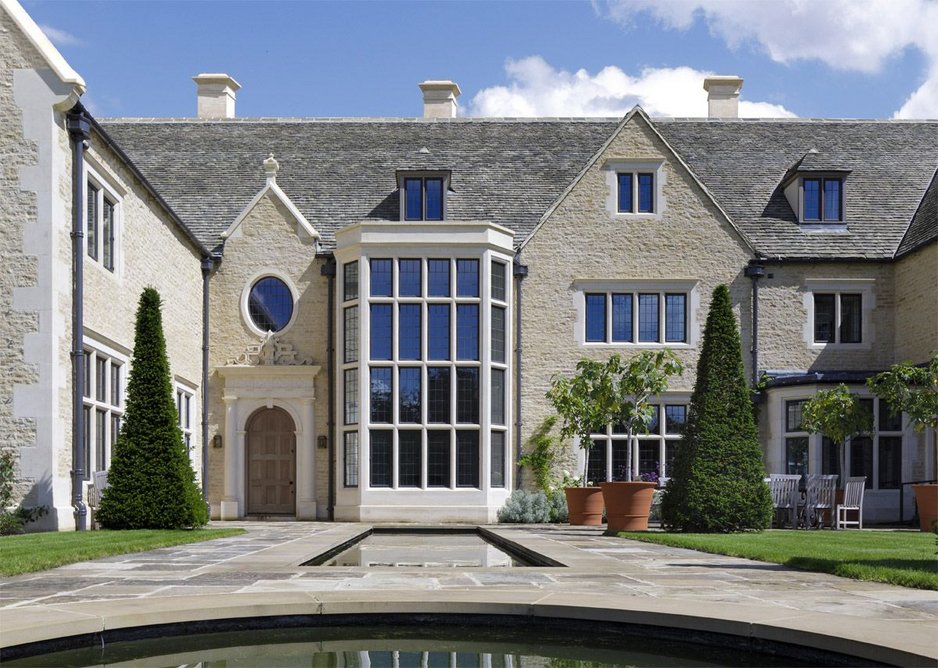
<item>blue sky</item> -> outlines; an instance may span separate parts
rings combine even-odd
[[[621,115],[637,102],[654,115],[706,116],[702,78],[707,73],[739,75],[745,79],[740,115],[859,118],[938,117],[938,0],[724,0],[704,3],[699,0],[616,0],[588,2],[489,2],[481,1],[365,2],[189,1],[22,0],[25,7],[87,83],[86,102],[97,116],[194,116],[196,88],[190,77],[200,72],[228,72],[240,82],[237,116],[417,116],[422,112],[418,82],[425,79],[453,79],[462,87],[461,115]]]

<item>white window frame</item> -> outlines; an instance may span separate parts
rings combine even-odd
[[[822,350],[829,347],[845,350],[870,350],[875,340],[875,333],[872,315],[876,307],[875,290],[875,279],[805,279],[803,303],[807,314],[807,320],[804,330],[804,339],[808,348],[812,350]],[[861,341],[857,343],[840,343],[841,305],[841,294],[861,294]],[[814,334],[815,330],[815,294],[831,294],[835,294],[835,320],[834,324],[835,342],[816,342]]]
[[[194,463],[195,455],[195,403],[197,392],[194,385],[177,378],[174,385],[174,394],[178,420],[178,424],[180,428],[190,461]]]
[[[299,308],[299,297],[297,288],[291,277],[279,269],[267,268],[252,275],[245,284],[240,299],[241,317],[247,328],[253,333],[264,338],[269,333],[260,329],[254,322],[249,311],[249,298],[252,289],[257,282],[266,277],[272,277],[281,280],[289,289],[293,302],[293,307],[290,320],[283,329],[272,333],[276,336],[282,336],[292,328],[297,319]]]
[[[512,256],[503,253],[473,247],[454,251],[430,249],[418,254],[400,254],[390,249],[379,249],[359,257],[359,298],[339,303],[340,314],[350,307],[359,308],[359,353],[357,362],[340,363],[339,392],[343,400],[341,411],[344,419],[345,401],[345,371],[356,373],[359,383],[359,422],[355,425],[344,425],[343,433],[358,431],[359,474],[356,486],[366,491],[377,490],[401,491],[416,490],[454,494],[479,491],[486,492],[491,488],[491,433],[504,432],[505,448],[503,479],[507,488],[511,472],[510,438],[512,414],[511,360]],[[421,354],[419,360],[399,359],[400,322],[392,326],[391,360],[370,360],[370,307],[375,304],[389,304],[396,311],[400,304],[421,304]],[[478,360],[457,360],[457,305],[471,304],[479,306],[478,354]],[[399,434],[403,431],[419,431],[421,435],[421,468],[420,485],[403,487],[399,483]],[[392,422],[371,423],[370,371],[372,367],[392,368]],[[479,421],[474,423],[458,423],[457,369],[463,367],[479,369]],[[450,308],[450,360],[429,360],[429,304],[448,304]],[[449,423],[429,422],[428,367],[446,367],[450,369]],[[478,434],[479,462],[477,487],[459,486],[457,476],[457,432],[473,431]],[[421,418],[419,422],[400,422],[400,368],[419,368],[421,372]],[[391,483],[387,486],[371,486],[371,432],[380,430],[392,431]],[[429,486],[429,435],[430,431],[450,433],[449,487]],[[400,296],[399,291],[399,261],[408,259],[421,261],[421,297]],[[457,296],[457,260],[477,260],[479,269],[479,291],[477,297]],[[450,297],[429,297],[428,260],[447,260],[450,266]],[[371,296],[371,259],[387,259],[392,261],[392,296]],[[494,306],[505,310],[505,361],[497,362],[491,360],[491,310]],[[494,368],[504,370],[504,424],[493,424],[491,412],[491,372]],[[492,299],[492,261],[499,262],[505,273],[505,299]]]
[[[861,387],[851,387],[851,391],[859,400],[873,400],[873,428],[871,433],[859,438],[872,438],[872,461],[871,484],[867,486],[866,491],[899,492],[898,488],[881,488],[879,461],[880,439],[897,437],[901,438],[900,451],[901,460],[900,471],[900,481],[907,479],[910,453],[907,448],[905,435],[909,427],[908,416],[903,412],[899,430],[880,431],[880,414],[885,407],[885,403],[867,392]],[[788,438],[806,437],[808,441],[808,474],[822,473],[823,468],[823,434],[819,433],[812,434],[804,430],[794,431],[787,431],[787,406],[789,402],[807,401],[813,397],[815,392],[805,392],[803,388],[779,394],[781,421],[778,431],[781,435],[780,448],[780,462],[784,473],[787,469],[786,447]],[[848,439],[845,445],[845,453],[848,478],[852,452],[853,439]],[[813,390],[824,389],[814,387]]]
[[[122,191],[115,185],[113,179],[102,177],[103,173],[86,164],[83,191],[84,210],[82,214],[84,222],[84,255],[86,263],[98,267],[115,276],[120,275],[122,265],[121,240],[123,225]],[[107,267],[104,261],[104,228],[103,207],[105,200],[110,201],[114,208],[112,254],[112,267]],[[93,194],[97,200],[95,210],[96,214],[95,257],[89,255],[89,239],[87,231],[88,223],[87,217],[89,199],[92,195],[89,185],[94,187],[97,192]]]
[[[659,412],[658,431],[654,432],[633,434],[632,466],[633,480],[645,471],[639,471],[639,455],[638,440],[658,440],[659,444],[658,462],[659,466],[657,473],[661,477],[669,478],[671,472],[667,470],[666,457],[666,443],[683,441],[683,434],[670,434],[666,432],[665,406],[681,405],[685,407],[685,424],[689,415],[690,401],[690,393],[668,393],[657,397],[649,403],[657,406]],[[605,441],[606,477],[607,482],[614,479],[613,463],[613,442],[626,443],[627,448],[628,433],[613,433],[613,426],[608,424],[603,432],[591,434],[591,441]],[[597,453],[597,449],[602,445],[594,445],[590,452],[590,457]],[[582,461],[579,468],[582,472]]]
[[[84,479],[90,482],[93,472],[107,470],[112,458],[112,449],[118,435],[115,431],[113,419],[118,418],[118,430],[123,419],[129,366],[126,355],[97,341],[91,340],[86,337],[83,343],[85,358],[85,394],[83,398],[83,410],[85,410],[85,446],[84,458],[85,462]],[[105,390],[103,400],[98,397],[98,379],[97,368],[100,360],[104,365]],[[104,412],[103,454],[98,447],[99,433],[97,419],[98,412]],[[118,375],[118,396],[114,398],[112,373],[116,366]]]
[[[663,159],[630,159],[626,160],[610,160],[603,165],[607,190],[606,209],[614,218],[643,219],[657,219],[662,217],[667,208],[667,202],[664,196],[664,190],[666,179]],[[654,178],[653,191],[653,212],[638,212],[638,173],[652,173]],[[632,173],[633,207],[637,210],[632,212],[618,211],[618,175],[624,173]]]
[[[640,280],[626,281],[603,279],[576,279],[574,283],[574,304],[576,319],[574,336],[576,343],[584,347],[615,348],[659,348],[688,349],[697,347],[700,336],[700,328],[697,315],[700,306],[699,281],[691,279],[681,279],[649,281]],[[633,341],[611,341],[612,320],[611,315],[611,294],[634,294],[632,314]],[[657,294],[659,298],[659,342],[638,341],[638,294]],[[606,293],[606,341],[586,341],[586,294]],[[666,342],[666,294],[685,294],[685,342]]]

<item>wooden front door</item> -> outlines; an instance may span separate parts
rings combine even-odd
[[[279,408],[265,408],[256,412],[249,420],[246,436],[246,460],[247,514],[295,514],[296,445],[294,421],[287,412]]]

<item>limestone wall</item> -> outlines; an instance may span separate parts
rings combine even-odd
[[[149,195],[132,173],[107,146],[102,137],[93,133],[86,156],[88,172],[100,181],[108,194],[118,197],[114,271],[107,269],[100,256],[97,261],[85,255],[84,266],[84,324],[86,340],[95,341],[130,355],[133,349],[135,316],[140,296],[144,288],[153,286],[161,295],[163,328],[173,382],[181,382],[195,391],[192,409],[192,433],[193,461],[198,477],[201,466],[201,438],[202,296],[201,251]]]
[[[938,347],[938,244],[934,242],[899,259],[895,265],[896,308],[895,313],[895,361],[909,360],[915,363],[925,362]]]
[[[791,371],[870,370],[884,368],[893,362],[894,320],[893,315],[896,304],[896,295],[893,277],[893,265],[886,263],[830,263],[826,264],[801,264],[767,265],[765,278],[760,281],[760,359],[759,364],[762,369]],[[861,344],[815,344],[809,295],[814,290],[821,292],[841,291],[862,294],[864,312]]]
[[[225,432],[224,382],[217,370],[246,352],[248,348],[261,342],[263,338],[249,326],[242,308],[242,295],[258,277],[268,272],[286,279],[295,289],[297,296],[295,321],[278,338],[293,347],[299,360],[308,359],[323,369],[316,377],[314,410],[315,437],[328,434],[328,382],[327,377],[328,279],[319,273],[324,261],[315,257],[316,246],[311,238],[297,234],[295,221],[280,201],[268,195],[260,200],[235,233],[225,243],[223,260],[211,280],[211,298],[210,409],[209,413],[210,437]],[[224,448],[210,448],[210,497],[213,507],[219,503],[224,493],[225,449],[233,446],[232,440],[225,436]],[[326,511],[328,487],[328,450],[315,448],[315,494],[320,516]]]
[[[0,173],[0,254],[3,270],[0,274],[0,295],[3,317],[0,321],[0,446],[18,451],[19,461],[17,476],[23,482],[18,490],[27,505],[47,505],[52,512],[30,528],[67,528],[73,525],[70,497],[71,409],[70,351],[71,331],[70,150],[63,111],[77,99],[74,87],[59,80],[43,58],[4,10],[0,10],[0,107],[6,119],[0,138],[4,151],[4,165]]]
[[[523,281],[523,307],[522,437],[525,443],[541,420],[553,411],[544,397],[554,373],[570,374],[581,357],[604,358],[615,351],[629,357],[650,346],[640,344],[591,346],[582,344],[582,315],[575,304],[583,280],[611,281],[626,286],[635,281],[679,281],[696,285],[691,317],[689,344],[671,346],[688,367],[684,377],[673,382],[671,390],[689,392],[693,387],[700,343],[713,289],[722,282],[729,285],[735,313],[741,325],[743,346],[748,351],[751,317],[750,305],[751,283],[742,273],[751,255],[748,248],[665,145],[638,115],[633,118],[524,247],[521,261],[529,266],[529,276]],[[657,217],[625,216],[615,214],[609,202],[612,197],[607,165],[638,160],[663,161],[659,175],[660,188]]]

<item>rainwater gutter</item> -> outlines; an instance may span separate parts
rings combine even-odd
[[[765,277],[766,274],[764,265],[759,261],[754,261],[745,267],[744,271],[744,275],[752,280],[752,313],[751,336],[751,360],[752,388],[754,389],[758,386],[759,380],[759,370],[758,366],[759,358],[758,331],[759,295],[759,279]]]
[[[336,454],[335,395],[336,386],[335,375],[336,371],[335,356],[335,332],[336,320],[335,315],[336,263],[334,257],[328,257],[320,270],[322,275],[328,277],[327,335],[328,379],[328,418],[327,422],[328,436],[328,498],[327,511],[329,520],[334,521],[336,490]]]
[[[513,264],[513,275],[515,280],[516,292],[515,317],[515,406],[516,478],[514,489],[522,489],[522,467],[519,462],[523,455],[522,434],[522,373],[522,281],[528,274],[528,266],[520,263],[520,255],[516,255]]]
[[[83,408],[85,355],[83,345],[83,296],[85,207],[84,202],[84,153],[91,130],[90,118],[80,104],[76,104],[67,114],[66,123],[72,147],[72,229],[71,233],[72,249],[72,388],[72,504],[74,508],[75,529],[80,532],[87,528],[87,508],[83,499],[84,461],[83,463],[85,425]]]

